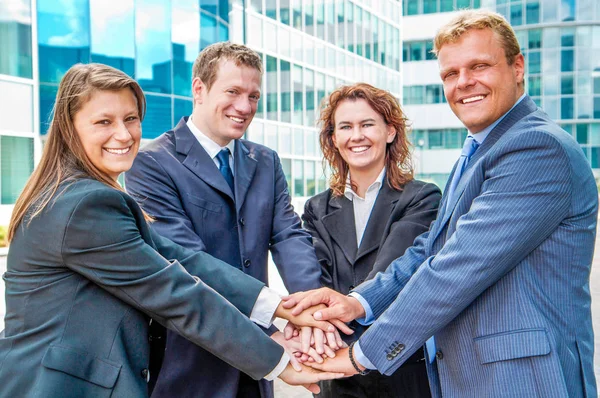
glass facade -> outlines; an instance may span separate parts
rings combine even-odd
[[[593,0],[498,0],[466,1],[423,0],[416,1],[404,1],[403,15],[414,15],[448,11],[465,6],[489,8],[503,14],[514,28],[522,48],[526,63],[525,89],[528,94],[548,115],[576,138],[594,169],[600,169],[600,141],[596,138],[600,131],[600,2]],[[421,140],[423,151],[460,148],[464,137],[464,130],[451,129],[428,129],[414,123],[414,137]],[[412,86],[403,87],[403,105],[434,104],[443,96],[443,90],[435,85]],[[403,62],[429,61],[435,58],[430,52],[432,45],[431,40],[408,41],[403,43]],[[462,131],[458,144],[452,131]]]

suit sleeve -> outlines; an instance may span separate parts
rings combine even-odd
[[[315,289],[321,287],[320,278],[321,273],[312,243],[310,234],[302,229],[300,219],[294,211],[282,167],[278,156],[273,151],[275,180],[273,226],[270,242],[270,249],[274,262],[280,273],[287,290],[293,292]]]
[[[169,174],[151,154],[146,152],[139,152],[131,169],[125,175],[125,181],[126,189],[144,210],[156,220],[152,225],[156,232],[161,235],[167,236],[175,243],[195,251],[205,251],[206,247],[201,238],[194,230],[193,226],[183,207],[178,190]]]
[[[303,228],[311,234],[313,243],[318,261],[321,267],[321,283],[323,286],[332,287],[333,283],[332,273],[333,259],[331,252],[325,243],[320,232],[315,224],[316,217],[313,211],[313,200],[309,199],[306,203],[303,215],[302,214]]]
[[[397,258],[403,255],[408,248],[412,246],[416,237],[427,231],[436,217],[441,195],[439,188],[433,184],[424,184],[413,196],[405,210],[396,216],[399,218],[393,222],[388,235],[380,248],[373,268],[366,279],[371,280],[378,272],[384,272],[390,264]]]
[[[169,260],[178,260],[190,275],[198,276],[202,281],[215,290],[230,302],[245,315],[249,317],[260,292],[266,284],[254,278],[249,277],[237,268],[232,267],[225,263],[204,252],[199,252],[185,248],[151,230],[153,240],[160,255]]]
[[[230,364],[257,379],[264,377],[277,365],[283,355],[283,350],[231,304],[199,278],[189,274],[177,259],[168,261],[143,240],[134,216],[121,193],[116,190],[93,190],[84,196],[73,210],[66,225],[62,242],[62,257],[67,267],[87,278],[107,291]],[[196,257],[192,256],[182,260],[203,262],[203,267],[210,271],[233,272],[233,267],[221,267],[216,260],[207,256]],[[225,277],[219,282],[227,284]]]
[[[365,289],[370,304],[379,300],[377,290],[385,293],[381,296],[388,297],[388,290],[399,293],[360,340],[363,351],[380,372],[390,375],[429,337],[448,324],[488,288],[509,272],[551,235],[567,214],[571,199],[570,187],[571,171],[568,157],[561,145],[554,137],[540,131],[532,131],[501,144],[494,156],[489,156],[485,165],[485,177],[480,193],[473,201],[468,212],[458,220],[455,231],[435,257],[430,257],[414,269],[414,274],[408,281],[403,279],[410,264],[403,257],[394,262],[385,273],[378,274]],[[392,361],[386,360],[385,347],[389,347],[395,340],[403,343],[406,349]]]

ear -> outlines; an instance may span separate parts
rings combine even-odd
[[[517,82],[523,82],[525,70],[524,62],[524,58],[523,54],[518,54],[515,58],[514,63],[513,61],[513,66],[515,73],[515,75]]]
[[[389,124],[386,127],[387,136],[386,141],[388,144],[393,142],[397,133],[396,130],[393,125]]]
[[[194,104],[202,104],[203,102],[204,95],[206,91],[206,87],[202,81],[199,77],[195,77],[192,81],[192,94],[194,102]]]

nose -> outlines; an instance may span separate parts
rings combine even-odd
[[[469,87],[475,84],[474,81],[473,77],[469,70],[461,70],[459,74],[457,82],[457,88],[462,89]]]
[[[131,140],[132,136],[124,122],[121,122],[117,124],[115,128],[115,132],[113,136],[116,140],[124,142],[127,142]]]
[[[362,130],[360,126],[354,126],[352,129],[351,136],[351,140],[354,141],[359,141],[363,139],[364,137]]]
[[[235,103],[235,107],[236,111],[243,115],[247,115],[251,113],[252,111],[253,104],[250,100],[250,99],[246,97],[240,96],[240,97]]]

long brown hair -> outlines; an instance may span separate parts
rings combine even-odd
[[[8,230],[8,241],[12,240],[18,227],[26,218],[30,220],[46,208],[57,193],[61,184],[75,181],[81,178],[92,178],[123,192],[122,187],[114,180],[97,168],[86,155],[73,123],[74,116],[90,98],[95,91],[102,90],[114,91],[129,88],[136,97],[139,117],[143,119],[147,107],[143,92],[138,83],[120,70],[101,64],[76,64],[70,68],[60,82],[46,142],[40,162],[28,180],[14,207]]]
[[[396,135],[393,141],[386,146],[385,164],[386,170],[386,180],[389,186],[400,191],[404,185],[413,179],[413,172],[410,155],[410,147],[406,132],[406,124],[407,120],[401,109],[397,99],[389,92],[365,83],[357,83],[352,85],[342,86],[333,91],[322,105],[319,119],[320,131],[320,144],[324,157],[333,171],[330,180],[330,188],[335,196],[343,195],[346,185],[349,169],[348,165],[341,156],[333,141],[333,137],[335,126],[335,112],[340,103],[345,100],[352,100],[363,99],[383,118],[385,123],[394,127]],[[356,190],[356,185],[351,181],[352,188]]]

